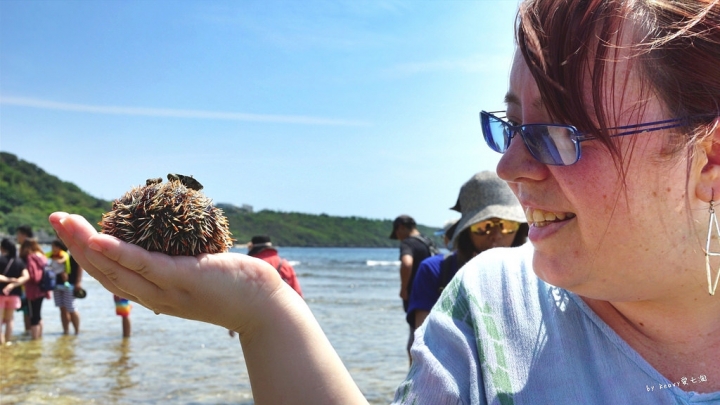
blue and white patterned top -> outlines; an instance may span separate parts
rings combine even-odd
[[[685,376],[679,381],[669,381],[650,365],[587,306],[577,295],[540,281],[532,271],[532,247],[529,243],[521,247],[494,249],[484,252],[461,269],[446,289],[417,333],[412,350],[413,363],[408,376],[396,392],[394,404],[479,404],[522,405],[550,404],[585,405],[631,404],[635,405],[720,404],[720,392],[699,395],[701,384],[708,383],[708,377],[702,374]]]

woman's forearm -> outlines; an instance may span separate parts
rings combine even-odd
[[[241,332],[240,338],[251,382],[254,400],[258,404],[368,404],[305,303],[290,287],[282,289],[283,298],[271,301],[279,305],[267,309],[263,322],[253,327],[251,331]]]
[[[16,281],[18,284],[18,286],[24,285],[29,279],[30,278],[29,273],[30,272],[26,269],[23,269],[21,275]]]
[[[205,254],[194,257],[182,256],[170,256],[155,252],[150,252],[107,235],[101,235],[82,217],[55,212],[50,218],[51,223],[81,266],[111,292],[136,302],[156,312],[215,324],[239,332],[256,404],[367,404],[365,400],[302,298],[283,281],[275,268],[262,260],[234,253]]]

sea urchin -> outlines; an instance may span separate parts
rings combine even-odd
[[[200,191],[202,185],[190,176],[168,174],[168,183],[162,183],[162,179],[149,179],[144,186],[135,187],[113,202],[111,211],[104,214],[100,223],[103,233],[114,236],[126,242],[140,246],[149,251],[157,251],[172,255],[194,256],[203,253],[215,253],[226,252],[233,244],[228,222],[221,209],[214,207],[211,200]]]

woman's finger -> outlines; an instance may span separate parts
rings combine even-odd
[[[169,270],[161,266],[175,266],[165,263],[174,261],[166,255],[158,254],[140,255],[145,257],[146,261],[135,262],[136,259],[130,259],[133,266],[139,266],[142,271],[131,269],[113,257],[126,258],[128,252],[115,252],[111,249],[100,252],[90,249],[86,253],[88,261],[103,275],[105,281],[110,285],[117,295],[123,296],[147,307],[153,311],[176,315],[175,291],[177,288],[175,284],[182,282],[183,278],[178,278],[174,284],[168,281],[162,284],[158,284],[149,279],[148,275],[164,274]],[[116,249],[134,251],[135,246],[122,243]],[[152,264],[151,260],[160,258],[160,265]],[[149,253],[141,249],[144,253]]]
[[[178,278],[172,276],[177,275],[178,261],[192,265],[198,261],[191,257],[189,262],[182,257],[178,256],[171,256],[157,252],[150,252],[141,247],[121,241],[115,238],[104,235],[96,235],[89,239],[89,247],[100,253],[124,268],[132,271],[138,275],[156,284],[166,285]],[[107,270],[113,270],[109,266]]]
[[[77,256],[87,256],[87,252],[94,251],[101,253],[122,266],[142,275],[148,273],[147,263],[154,260],[161,266],[167,266],[172,265],[172,260],[168,256],[149,252],[142,248],[122,241],[112,236],[98,234],[92,226],[81,216],[56,213],[51,216],[51,222],[60,236],[68,245],[81,250],[82,254]],[[111,280],[115,278],[114,274],[105,273]],[[112,267],[105,266],[102,270],[113,271]],[[156,257],[150,258],[153,253]],[[85,251],[85,247],[91,250]]]
[[[117,295],[133,301],[138,302],[136,294],[132,292],[134,290],[128,286],[138,284],[141,280],[133,280],[130,283],[130,278],[141,278],[131,270],[125,269],[118,264],[97,251],[86,247],[85,256],[88,264],[92,270],[92,275],[107,289]],[[152,288],[157,290],[157,286],[153,285]],[[146,279],[144,283],[149,283]]]
[[[72,233],[74,229],[64,225],[65,219],[69,218],[70,214],[63,212],[55,212],[49,216],[49,221],[55,230],[59,238],[63,241],[66,246],[71,252],[73,249],[77,250],[77,246],[73,237]]]
[[[86,242],[80,243],[75,239],[76,224],[71,215],[63,212],[55,212],[49,216],[49,221],[55,230],[58,236],[65,244],[77,262],[90,274],[95,278],[99,278],[98,271],[87,261],[85,253],[87,246]],[[81,221],[88,222],[83,219]],[[83,233],[87,234],[87,230]]]
[[[118,269],[109,265],[110,259],[101,260],[102,253],[98,252],[99,248],[96,244],[104,245],[122,243],[114,237],[103,235],[98,235],[94,228],[82,217],[61,212],[57,212],[50,215],[49,220],[59,237],[66,245],[75,259],[81,266],[86,271],[112,293],[137,302],[137,297],[126,289],[122,289],[116,282],[119,278]],[[97,264],[102,264],[99,268]],[[91,256],[94,261],[90,260]]]

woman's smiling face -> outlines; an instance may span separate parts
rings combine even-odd
[[[698,272],[698,283],[704,263],[699,237],[702,233],[701,221],[688,221],[687,202],[703,214],[703,207],[695,197],[692,174],[688,185],[687,159],[685,155],[670,157],[663,153],[667,143],[667,131],[614,138],[619,144],[626,176],[624,181],[615,161],[604,145],[596,140],[582,142],[582,158],[574,165],[562,167],[545,165],[534,160],[519,137],[515,138],[498,164],[497,174],[507,181],[525,209],[530,225],[529,239],[535,247],[534,270],[539,277],[549,283],[591,298],[626,301],[648,299],[657,294],[665,294],[685,271]],[[521,55],[516,53],[511,74],[509,91],[506,97],[508,120],[524,124],[553,122],[543,105],[543,100],[536,83]],[[612,103],[615,121],[610,124],[614,126],[659,120],[668,118],[657,100],[650,99],[642,108],[636,108],[641,102],[638,79],[631,70],[627,82],[614,89]],[[625,78],[628,70],[619,62],[615,68],[616,77]],[[695,163],[690,172],[700,170]],[[686,190],[692,190],[689,199]]]

